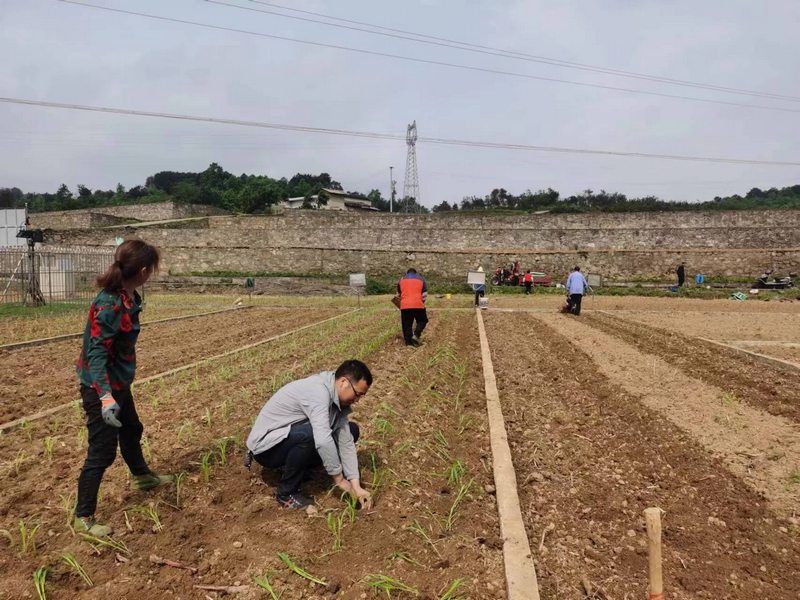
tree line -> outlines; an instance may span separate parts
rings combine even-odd
[[[325,204],[327,196],[323,189],[343,190],[343,186],[326,172],[316,175],[299,173],[290,178],[275,179],[264,175],[232,174],[214,162],[200,173],[163,171],[148,177],[144,184],[127,189],[119,183],[114,190],[91,189],[81,183],[72,190],[64,183],[53,193],[24,192],[18,188],[0,188],[0,208],[21,208],[27,205],[30,212],[57,211],[172,200],[215,206],[236,213],[259,214],[288,198],[305,197],[304,208],[312,208],[311,196],[318,196],[318,204]],[[564,197],[552,188],[514,195],[498,187],[485,196],[466,196],[459,202],[443,201],[432,208],[433,213],[447,213],[469,211],[547,211],[555,213],[582,212],[627,212],[701,210],[726,210],[772,208],[800,208],[800,184],[779,189],[773,187],[767,190],[753,188],[743,196],[737,195],[718,197],[706,202],[669,201],[653,196],[629,198],[625,194],[586,190],[581,194]],[[353,197],[369,200],[372,206],[383,212],[389,212],[390,203],[376,188],[367,193],[347,191]],[[405,208],[415,212],[430,212],[428,208],[417,204],[413,197],[402,201],[396,200],[395,211]]]

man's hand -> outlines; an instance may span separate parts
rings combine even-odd
[[[352,492],[354,496],[359,502],[361,505],[361,507],[368,510],[372,508],[373,502],[370,492],[360,487],[360,484],[357,488],[354,484]]]
[[[351,483],[346,479],[344,477],[342,473],[340,473],[333,476],[333,480],[335,485],[341,490],[346,492],[353,493],[353,489]]]
[[[101,399],[101,414],[104,421],[109,425],[118,428],[122,428],[122,423],[118,420],[117,415],[121,409],[111,394],[106,394]]]

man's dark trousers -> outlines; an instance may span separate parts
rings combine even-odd
[[[94,515],[97,501],[97,495],[104,472],[115,460],[118,445],[123,458],[133,475],[149,475],[150,470],[142,454],[140,443],[143,431],[143,427],[138,417],[133,398],[129,388],[112,392],[114,398],[120,407],[117,417],[123,426],[119,428],[109,425],[102,418],[100,397],[94,388],[81,385],[80,390],[84,409],[87,415],[88,442],[89,448],[78,482],[78,495],[75,515],[79,517],[86,517]]]
[[[305,475],[310,468],[320,465],[322,461],[316,449],[312,426],[308,420],[303,422],[292,425],[288,437],[275,446],[260,454],[254,455],[255,460],[264,467],[275,469],[283,468],[283,473],[277,488],[277,495],[282,497],[297,492]],[[358,439],[360,432],[358,425],[349,421],[350,430],[355,443]]]
[[[420,336],[424,330],[428,322],[426,309],[401,309],[401,320],[403,336],[407,345],[412,344],[412,335]],[[416,320],[416,330],[413,326]]]
[[[571,294],[572,308],[572,313],[577,316],[580,314],[581,308],[582,294]]]
[[[475,293],[475,307],[479,306],[479,299],[485,297],[485,291],[483,290],[476,290]]]
[[[526,295],[530,295],[531,293],[532,286],[532,282],[525,282]]]

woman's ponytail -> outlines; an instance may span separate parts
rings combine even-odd
[[[132,239],[122,243],[116,250],[114,263],[108,267],[104,274],[100,275],[96,278],[96,285],[110,292],[119,292],[123,287],[125,282],[138,276],[142,269],[147,269],[151,274],[158,269],[160,257],[158,250],[154,247],[139,239]]]

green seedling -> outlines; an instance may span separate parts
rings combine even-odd
[[[212,419],[210,411],[208,407],[205,409],[205,413],[201,420],[205,422],[206,426],[210,428],[212,424]]]
[[[414,483],[412,480],[406,479],[400,477],[397,472],[392,469],[388,469],[386,470],[396,478],[393,482],[394,485],[401,485],[406,487],[410,487],[414,485]]]
[[[60,427],[60,419],[56,418],[53,422],[52,427],[52,431],[53,433],[57,433]]]
[[[467,600],[466,596],[456,595],[456,590],[466,584],[464,579],[456,579],[447,591],[439,600]]]
[[[226,466],[226,458],[227,446],[229,442],[229,438],[228,437],[214,440],[215,445],[217,446],[219,458],[219,462],[221,466]]]
[[[32,441],[32,426],[30,422],[26,419],[21,422],[19,427],[24,431],[27,437],[29,442]]]
[[[40,600],[46,600],[46,579],[50,571],[49,567],[45,566],[41,566],[33,573],[34,585]]]
[[[391,567],[392,562],[396,560],[401,560],[408,563],[412,564],[416,564],[422,566],[419,562],[412,558],[407,553],[399,552],[393,552],[387,559],[387,570]]]
[[[341,552],[342,548],[342,531],[345,514],[339,514],[334,510],[329,510],[327,516],[327,526],[334,538],[333,552],[336,553]]]
[[[79,448],[81,448],[87,443],[88,437],[88,429],[85,425],[78,430],[77,439]]]
[[[398,416],[398,412],[391,407],[387,402],[382,402],[379,407],[380,408],[385,411],[387,415],[392,416]]]
[[[71,404],[74,413],[76,417],[79,421],[83,421],[83,412],[79,401],[77,400]]]
[[[406,441],[401,444],[394,453],[399,453],[403,451],[404,450],[411,448],[411,449],[415,448],[415,443],[411,441]]]
[[[457,459],[451,466],[448,473],[448,483],[451,485],[460,484],[461,479],[466,472],[466,466]]]
[[[226,400],[224,401],[223,401],[219,408],[221,412],[223,421],[226,422],[228,421],[229,411],[228,401]]]
[[[192,435],[192,424],[189,422],[185,422],[179,429],[177,439],[178,444],[181,444],[182,440],[184,437],[188,440]]]
[[[0,529],[0,535],[2,535],[6,537],[9,543],[9,547],[14,548],[15,544],[13,536],[7,529]]]
[[[470,428],[474,425],[474,421],[467,418],[465,414],[460,414],[459,417],[458,427],[458,431],[459,435],[461,435]]]
[[[71,571],[76,573],[86,582],[88,586],[92,587],[93,583],[91,579],[85,570],[75,558],[72,554],[66,553],[61,556],[63,561],[67,563]]]
[[[347,516],[350,523],[353,524],[356,519],[356,513],[358,502],[357,498],[348,492],[344,492],[341,496],[341,500],[345,503],[345,507],[342,512]]]
[[[421,537],[426,544],[430,545],[439,558],[441,559],[442,557],[435,545],[425,530],[420,524],[418,520],[414,519],[413,525],[404,527],[405,529],[415,533]]]
[[[414,389],[414,385],[411,381],[407,376],[405,376],[400,380],[400,384],[406,387],[410,390],[413,391]]]
[[[260,578],[254,575],[254,581],[256,585],[264,589],[269,593],[272,600],[278,600],[282,597],[285,590],[281,591],[280,594],[276,594],[269,580],[269,576],[271,576],[279,571],[268,571]]]
[[[199,377],[197,376],[196,375],[192,383],[189,387],[189,390],[194,391],[199,391],[201,390],[201,386]]]
[[[132,512],[142,514],[150,518],[154,525],[154,529],[157,531],[163,531],[163,526],[160,520],[157,503],[153,504],[150,504],[146,506],[138,506],[131,509]]]
[[[447,516],[444,520],[444,527],[445,531],[452,531],[454,525],[458,517],[457,512],[458,507],[464,499],[472,486],[473,480],[470,480],[469,482],[460,486],[459,491],[449,511]]]
[[[15,472],[18,476],[22,465],[26,458],[26,453],[21,448],[17,453],[16,458],[15,456],[14,463]]]
[[[74,532],[72,525],[74,519],[77,502],[77,496],[75,492],[71,492],[68,496],[60,495],[62,502],[63,511],[66,519],[66,524],[69,529]]]
[[[449,464],[453,462],[449,454],[449,443],[445,435],[441,430],[437,430],[434,434],[434,443],[431,447],[432,452],[440,459]]]
[[[383,417],[376,416],[373,421],[376,433],[381,436],[382,439],[385,439],[386,435],[394,431],[394,427],[389,420]]]
[[[724,392],[721,396],[721,403],[724,409],[730,408],[739,405],[739,400],[734,392]]]
[[[201,460],[201,466],[205,483],[209,483],[210,473],[210,461],[213,455],[212,451],[208,451],[208,452],[204,454]]]
[[[151,451],[150,447],[149,440],[146,435],[141,438],[141,444],[144,456],[146,458],[149,460],[151,459]]]
[[[121,554],[130,556],[131,552],[123,542],[115,540],[111,537],[99,538],[86,534],[81,534],[82,539],[91,545],[99,552],[97,546],[107,547]]]
[[[36,555],[36,544],[34,539],[37,532],[40,527],[40,523],[34,526],[30,523],[24,520],[20,520],[19,523],[20,545],[20,554],[25,555],[29,553]]]
[[[788,478],[789,482],[795,484],[800,484],[800,472],[793,472],[789,474]]]
[[[419,590],[409,586],[397,580],[381,574],[367,576],[367,583],[368,587],[375,590],[384,592],[387,598],[391,598],[392,591],[403,592],[411,594],[415,596],[419,596]]]
[[[327,585],[325,581],[310,574],[294,563],[286,553],[279,552],[278,555],[281,560],[296,574],[309,581],[323,586]]]
[[[181,493],[186,479],[188,475],[186,471],[182,471],[175,476],[176,502],[176,506],[180,511],[181,505]]]

